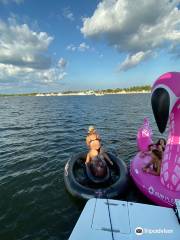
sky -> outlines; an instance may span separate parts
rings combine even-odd
[[[163,73],[171,71],[180,71],[180,0],[84,0],[37,0],[0,0],[0,93],[56,92],[91,89],[123,88],[127,87],[143,85],[152,85],[155,80]]]

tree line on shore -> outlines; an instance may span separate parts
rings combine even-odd
[[[101,93],[106,94],[123,92],[138,92],[149,91],[151,90],[151,86],[147,85],[143,85],[145,86],[135,86],[127,88],[120,88],[112,89],[96,90],[90,90],[74,91],[65,91],[61,93],[64,94],[70,94],[82,92],[86,92],[91,91],[95,93]],[[18,93],[16,94],[0,94],[0,96],[35,96],[40,93]],[[51,94],[58,94],[58,92],[54,92]],[[47,93],[41,93],[44,94],[49,94]]]
[[[143,86],[135,86],[127,88],[123,88],[109,89],[99,90],[95,90],[92,92],[99,93],[104,93],[102,94],[111,93],[126,92],[136,92],[151,91],[151,86],[149,85],[145,85]],[[87,92],[87,90],[82,91],[84,90],[80,91],[66,91],[62,93],[67,94],[82,92]]]

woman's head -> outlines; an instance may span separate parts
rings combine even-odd
[[[95,127],[93,126],[89,126],[88,133],[90,134],[95,133]]]
[[[156,145],[160,145],[164,147],[166,146],[166,140],[163,138],[161,138],[157,141]]]
[[[153,149],[151,153],[152,157],[155,158],[159,158],[157,159],[162,160],[162,152],[157,149]]]

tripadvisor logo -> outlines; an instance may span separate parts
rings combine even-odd
[[[141,227],[136,227],[135,229],[135,233],[136,235],[151,234],[171,234],[173,233],[173,229],[169,229],[163,228],[154,229],[144,228],[144,229]]]
[[[143,233],[143,228],[139,227],[136,227],[135,230],[135,234],[138,235],[142,235]]]

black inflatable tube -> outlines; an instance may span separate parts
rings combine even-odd
[[[82,185],[75,179],[74,172],[73,172],[75,164],[78,159],[86,159],[87,152],[83,152],[78,154],[74,156],[66,163],[64,173],[64,179],[65,185],[69,193],[73,196],[78,198],[82,198],[87,200],[93,198],[93,197],[106,198],[114,198],[118,196],[124,192],[127,187],[128,181],[128,172],[127,167],[124,161],[123,161],[112,154],[108,153],[109,156],[112,161],[112,162],[116,164],[120,171],[120,174],[118,180],[114,183],[106,188],[100,188],[96,189],[88,187]]]
[[[92,182],[97,183],[103,183],[107,181],[110,177],[110,172],[108,166],[107,169],[107,173],[105,177],[101,178],[97,177],[93,175],[90,169],[90,167],[87,163],[86,166],[86,171],[87,175]]]

